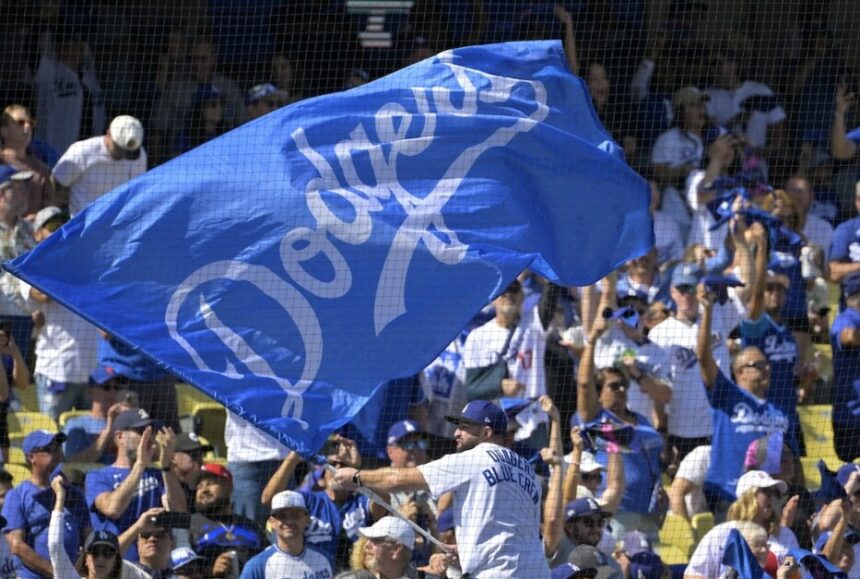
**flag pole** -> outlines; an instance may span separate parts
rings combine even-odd
[[[450,548],[417,524],[400,513],[389,503],[377,494],[367,487],[357,487],[356,491],[365,496],[370,500],[387,510],[388,512],[404,521],[412,527],[414,531],[418,533],[431,543],[439,548],[445,553],[449,555],[454,555]],[[322,465],[324,469],[334,474],[336,471],[335,467],[325,461]]]

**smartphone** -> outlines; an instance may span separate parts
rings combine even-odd
[[[186,529],[190,528],[190,514],[182,512],[162,512],[155,517],[153,523],[157,526],[165,528],[171,528]]]

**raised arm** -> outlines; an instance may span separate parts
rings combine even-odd
[[[730,221],[729,228],[730,236],[734,246],[735,256],[735,262],[740,272],[739,278],[746,286],[739,289],[741,299],[742,303],[746,303],[751,299],[752,285],[755,280],[756,272],[751,250],[749,244],[746,239],[746,232],[747,226],[744,216],[736,216]],[[739,196],[737,202],[741,201]],[[739,208],[742,203],[738,203]]]
[[[716,382],[718,368],[714,359],[711,346],[711,332],[714,302],[714,296],[705,290],[704,286],[700,284],[698,289],[699,297],[699,302],[704,306],[700,322],[696,348],[696,352],[699,362],[701,375],[705,386],[709,389],[713,388]]]
[[[152,427],[147,427],[140,439],[137,450],[137,458],[128,475],[114,490],[101,493],[95,499],[95,506],[105,517],[118,520],[127,509],[138,490],[140,481],[146,468],[151,464],[155,450],[152,444]]]
[[[551,470],[544,507],[543,540],[545,553],[548,557],[555,553],[563,533],[564,517],[564,482],[562,472],[562,443],[560,417],[558,410],[547,395],[540,398],[542,409],[550,416],[550,446],[541,450],[541,457],[549,466]]]
[[[764,294],[766,287],[767,269],[769,258],[768,235],[761,225],[756,223],[748,229],[748,233],[747,237],[755,244],[754,273],[752,283],[747,282],[750,290],[750,300],[747,305],[750,319],[753,320],[760,318],[764,310]]]
[[[584,423],[591,421],[597,416],[600,410],[600,404],[594,382],[594,352],[597,341],[607,328],[607,320],[600,316],[595,322],[588,336],[585,348],[581,358],[577,378],[577,410],[580,420]]]
[[[579,427],[575,426],[571,430],[570,436],[572,441],[573,447],[570,457],[571,461],[566,473],[563,486],[563,502],[566,504],[576,499],[580,477],[580,470],[582,455],[584,447],[584,441]]]
[[[172,468],[167,468],[167,470],[162,470],[162,476],[165,487],[165,493],[164,500],[165,506],[169,511],[176,512],[188,512],[187,500],[179,479]],[[170,467],[174,453],[176,441],[176,435],[171,427],[164,427],[156,436],[160,462],[163,467]]]
[[[291,451],[284,460],[269,480],[261,493],[261,502],[266,508],[270,507],[273,497],[278,493],[286,489],[288,484],[294,473],[297,466],[303,460],[298,453]]]
[[[555,4],[553,12],[555,16],[564,26],[564,37],[563,42],[566,59],[571,72],[579,77],[580,74],[580,67],[578,59],[572,16],[561,4]]]
[[[607,470],[607,485],[601,497],[601,503],[605,510],[614,513],[617,511],[622,501],[625,490],[625,473],[622,455],[618,452],[613,452],[607,451],[608,455]]]
[[[834,117],[831,130],[831,148],[834,158],[841,160],[851,160],[857,153],[858,146],[847,138],[847,131],[845,118],[847,111],[856,99],[856,94],[848,93],[847,85],[841,84],[837,89],[835,101]]]
[[[78,574],[64,547],[65,507],[65,488],[62,483],[63,479],[60,475],[51,480],[51,485],[55,493],[55,502],[54,509],[51,515],[48,532],[48,549],[52,573],[57,577],[78,578]]]

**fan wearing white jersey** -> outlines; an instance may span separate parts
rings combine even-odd
[[[524,459],[503,445],[508,419],[499,407],[489,401],[475,400],[466,405],[460,415],[445,417],[457,426],[454,434],[456,453],[414,468],[386,468],[370,471],[359,471],[353,468],[339,468],[334,479],[349,490],[363,485],[377,492],[387,493],[414,490],[428,490],[436,501],[444,493],[452,492],[455,529],[460,564],[464,573],[475,579],[522,578],[548,579],[550,575],[539,534],[541,491],[531,465]]]

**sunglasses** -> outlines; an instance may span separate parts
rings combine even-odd
[[[764,358],[763,360],[759,360],[754,362],[748,362],[741,367],[746,368],[754,368],[760,371],[764,371],[766,369],[770,367],[770,362]]]
[[[122,388],[117,384],[105,383],[101,385],[100,386],[103,391],[107,391],[111,390],[118,391]]]
[[[777,499],[782,499],[782,492],[776,488],[772,487],[766,488],[760,488],[759,491],[768,496]]]
[[[407,451],[422,450],[428,450],[429,446],[428,441],[424,440],[416,440],[414,441],[410,441],[399,443],[398,446],[403,449]]]
[[[581,478],[584,482],[591,481],[596,481],[598,482],[602,480],[602,475],[598,470],[597,472],[585,473],[581,474]]]
[[[687,295],[691,295],[696,293],[696,286],[684,284],[682,285],[674,286],[679,293]]]
[[[623,382],[610,382],[604,384],[604,387],[610,389],[614,392],[626,391],[628,385]]]
[[[112,558],[118,553],[114,548],[104,545],[97,545],[92,548],[87,552],[95,558]]]
[[[15,121],[18,125],[24,127],[22,126],[31,125],[29,126],[34,127],[36,126],[35,121],[28,119],[15,119]]]
[[[160,539],[166,537],[168,533],[164,530],[160,530],[156,531],[144,531],[139,534],[139,538],[146,540],[153,538]]]

